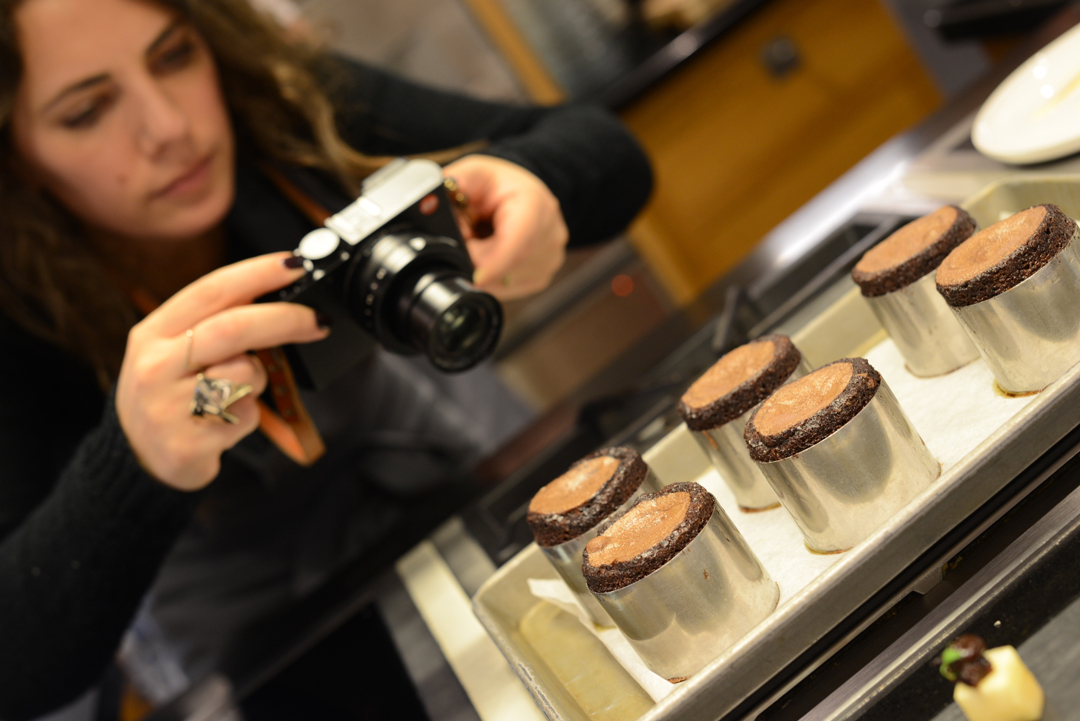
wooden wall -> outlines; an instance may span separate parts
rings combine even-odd
[[[877,0],[772,0],[627,108],[622,115],[651,155],[657,174],[657,189],[651,204],[630,232],[636,247],[677,303],[687,303],[744,257],[767,232],[876,147],[929,114],[940,102],[939,94],[887,11]],[[556,102],[561,94],[497,0],[464,0],[537,102]],[[780,78],[770,74],[761,56],[766,47],[781,37],[792,43],[799,57],[798,66]]]
[[[867,0],[773,0],[626,110],[622,115],[652,156],[657,176],[657,193],[631,233],[638,251],[656,271],[677,303],[687,302],[745,256],[767,232],[876,147],[926,116],[941,100],[930,79],[880,3]],[[761,58],[764,47],[781,36],[791,41],[798,53],[799,65],[781,78],[771,76]]]

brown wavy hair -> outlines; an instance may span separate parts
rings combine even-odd
[[[22,182],[10,132],[10,113],[21,74],[21,61],[14,19],[15,9],[25,0],[0,0],[0,308],[5,316],[29,332],[75,355],[93,368],[103,389],[107,389],[119,374],[127,333],[138,318],[130,301],[86,243],[80,224],[58,201]],[[238,140],[246,142],[270,159],[326,171],[338,179],[346,190],[356,192],[360,180],[386,163],[386,159],[367,156],[350,148],[337,133],[332,93],[334,80],[333,65],[314,45],[293,40],[273,21],[252,9],[248,0],[154,0],[192,23],[211,49]]]

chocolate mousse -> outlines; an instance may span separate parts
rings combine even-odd
[[[946,206],[905,225],[863,255],[852,271],[852,278],[866,297],[878,297],[901,289],[919,280],[936,269],[951,251],[973,235],[977,224],[966,211],[955,206]]]
[[[595,593],[606,593],[626,587],[656,571],[675,556],[695,538],[712,516],[716,501],[712,495],[700,485],[691,482],[673,484],[656,493],[642,495],[632,507],[619,517],[610,519],[600,526],[597,537],[591,540],[585,547],[582,571],[589,589]]]
[[[1068,245],[1076,230],[1076,223],[1052,203],[1029,208],[1013,215],[977,233],[950,253],[938,268],[936,276],[937,289],[951,307],[964,307],[988,300],[1014,287],[1031,276],[1049,262]]]
[[[596,451],[572,465],[569,470],[542,488],[529,503],[526,519],[538,544],[544,547],[551,547],[576,538],[593,528],[630,499],[647,476],[648,468],[639,454],[631,448],[617,447]]]
[[[792,456],[813,446],[841,428],[861,411],[874,397],[881,383],[881,376],[864,358],[844,358],[827,365],[800,379],[781,387],[754,412],[748,421],[744,435],[751,457],[757,462],[771,462]]]
[[[798,366],[802,356],[787,336],[767,335],[733,350],[725,355],[705,372],[686,392],[677,405],[678,411],[690,430],[701,431],[719,427],[741,416],[770,395],[788,379]]]

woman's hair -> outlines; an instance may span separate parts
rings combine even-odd
[[[21,59],[14,19],[15,10],[23,0],[0,0],[0,309],[11,321],[89,363],[104,389],[116,379],[123,357],[126,335],[138,318],[129,298],[85,241],[79,222],[50,196],[28,186],[20,172],[11,137],[10,118],[13,100],[21,75]],[[361,179],[386,163],[385,159],[366,156],[351,149],[337,134],[334,109],[325,83],[333,77],[329,62],[316,49],[289,39],[280,27],[251,8],[248,0],[155,0],[190,21],[205,40],[215,58],[222,88],[238,136],[268,158],[327,171],[352,192]]]

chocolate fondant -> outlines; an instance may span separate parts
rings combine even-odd
[[[530,502],[526,518],[537,543],[544,547],[551,547],[578,537],[596,526],[627,501],[636,492],[648,473],[648,467],[637,452],[630,448],[616,447],[599,450],[574,463],[567,472],[541,489]]]
[[[592,541],[590,551],[590,563],[595,566],[609,565],[616,562],[625,563],[666,539],[685,518],[691,497],[685,492],[676,492],[659,496],[635,507],[635,511],[624,516],[621,523],[613,524],[604,536]]]
[[[899,290],[917,281],[935,270],[952,250],[969,238],[975,231],[976,223],[967,212],[955,206],[945,206],[902,227],[866,253],[852,271],[852,277],[866,297],[876,297]]]
[[[565,473],[554,481],[543,487],[533,498],[528,507],[529,511],[538,514],[560,514],[573,509],[592,499],[607,481],[613,476],[619,465],[619,460],[612,456],[604,455],[582,460],[575,464]]]
[[[838,430],[859,413],[874,398],[882,378],[864,358],[845,358],[825,366],[806,376],[782,387],[766,400],[749,418],[744,435],[751,457],[757,462],[771,462],[792,456],[809,448]]]
[[[726,354],[703,374],[684,394],[678,404],[678,411],[690,430],[701,431],[719,427],[739,417],[766,398],[789,379],[801,360],[800,353],[787,336],[767,334]]]
[[[596,593],[606,593],[626,587],[656,571],[675,556],[695,538],[711,517],[716,503],[715,498],[700,485],[691,482],[673,484],[656,493],[642,495],[632,507],[619,517],[610,519],[599,527],[597,536],[586,545],[583,557],[582,571],[589,589]]]
[[[1077,225],[1055,205],[1047,204],[1029,208],[992,225],[976,234],[956,248],[939,266],[936,277],[937,288],[950,306],[962,307],[985,301],[1003,293],[1027,279],[1051,260],[1069,244]]]

